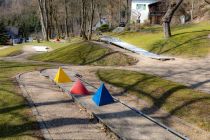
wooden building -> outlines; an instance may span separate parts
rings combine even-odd
[[[162,24],[162,19],[165,14],[167,9],[166,5],[165,0],[161,0],[159,1],[158,1],[149,5],[149,18],[150,24]]]

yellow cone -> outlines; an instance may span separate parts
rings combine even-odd
[[[64,71],[64,70],[60,67],[54,79],[55,82],[58,83],[65,83],[72,82],[72,81]]]

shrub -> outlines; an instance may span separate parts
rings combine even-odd
[[[0,45],[4,45],[8,44],[9,40],[9,36],[8,36],[4,27],[3,24],[0,24]]]
[[[106,32],[109,31],[109,25],[107,24],[105,24],[103,25],[96,30],[98,30],[102,32]]]

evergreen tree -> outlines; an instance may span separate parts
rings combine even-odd
[[[6,31],[3,24],[1,22],[0,25],[0,45],[4,45],[8,44],[9,40],[9,36]]]

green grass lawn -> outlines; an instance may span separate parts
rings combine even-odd
[[[73,42],[65,43],[51,42],[44,42],[46,41],[39,43],[38,44],[35,40],[35,42],[30,43],[26,43],[23,45],[28,45],[41,46],[47,46],[53,48],[51,49],[56,49],[64,47],[69,45]]]
[[[117,87],[123,88],[127,93],[136,95],[140,98],[145,100],[150,103],[150,107],[143,109],[144,113],[152,110],[152,112],[162,109],[170,113],[170,115],[175,115],[179,117],[208,131],[210,131],[210,94],[200,92],[190,89],[187,87],[177,83],[162,79],[162,78],[137,72],[120,70],[102,70],[102,69],[97,72],[98,77],[102,80]],[[169,115],[165,117],[170,117]]]
[[[41,135],[37,132],[38,128],[38,125],[35,119],[32,115],[31,110],[27,105],[26,101],[25,100],[20,93],[20,90],[17,85],[15,81],[12,77],[21,72],[26,71],[37,69],[38,65],[28,64],[9,62],[0,61],[0,139],[38,139],[39,135]]]
[[[152,52],[159,54],[164,54],[177,56],[188,57],[204,57],[208,55],[210,51],[210,39],[208,38],[208,34],[210,34],[210,23],[208,22],[202,22],[204,23],[195,24],[191,24],[176,26],[172,27],[172,32],[173,36],[169,39],[164,39],[163,36],[162,27],[160,26],[155,26],[143,29],[142,32],[127,32],[119,34],[110,34],[112,35],[137,46]]]
[[[62,43],[50,42],[46,42],[36,43],[38,42],[26,43],[20,44],[4,49],[0,50],[0,57],[16,56],[17,55],[21,54],[23,51],[22,52],[23,46],[31,45],[38,46],[47,46],[52,48],[53,49],[57,49],[70,45],[70,44],[75,42],[79,40],[77,39],[73,39],[71,42],[67,43]]]
[[[1,49],[0,52],[0,57],[2,57],[13,56],[18,55],[22,53],[22,45],[17,45],[19,46],[13,46],[5,49]]]
[[[130,65],[136,63],[136,61],[135,59],[121,53],[117,52],[115,52],[107,48],[103,47],[100,46],[100,45],[90,42],[78,42],[80,43],[75,43],[65,47],[47,53],[41,54],[36,55],[30,58],[31,59],[39,61],[57,62],[79,65],[86,65],[90,64],[95,65]]]

